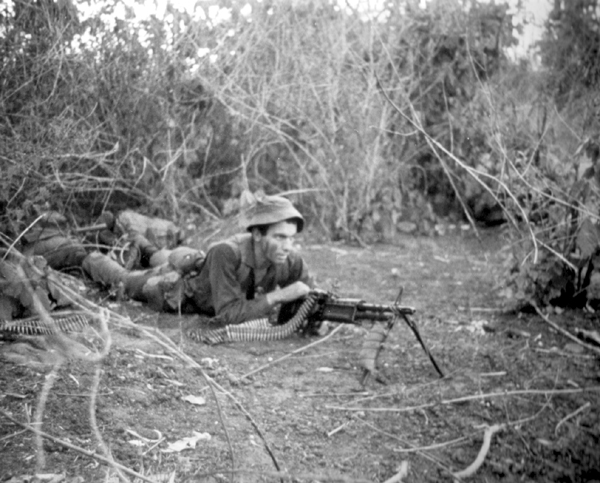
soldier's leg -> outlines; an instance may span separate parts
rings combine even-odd
[[[76,240],[68,237],[56,232],[56,234],[42,238],[36,239],[24,248],[24,254],[29,255],[36,255],[43,256],[50,267],[56,270],[62,270],[79,268],[87,253],[83,245]]]
[[[117,262],[105,255],[95,252],[87,256],[83,263],[83,268],[91,279],[106,286],[117,288],[122,286],[126,296],[138,301],[147,302],[154,310],[163,311],[175,311],[180,309],[183,295],[182,282],[180,275],[165,265],[153,269],[128,271]]]
[[[98,252],[91,253],[83,260],[82,267],[84,271],[93,281],[110,288],[117,289],[122,286],[126,295],[135,300],[142,301],[146,301],[146,295],[144,294],[143,287],[150,278],[155,275],[152,270],[139,270],[129,271],[117,262],[106,255]]]
[[[158,265],[153,263],[152,264],[151,260],[156,253],[161,250],[157,247],[144,236],[138,233],[133,233],[129,235],[129,236],[132,249],[136,250],[138,254],[139,263],[142,268],[146,268],[156,266]]]

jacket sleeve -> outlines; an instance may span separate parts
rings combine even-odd
[[[316,286],[315,282],[312,276],[310,275],[308,266],[301,256],[294,252],[289,259],[289,267],[285,279],[280,285],[282,287],[288,286],[297,281],[301,281],[307,285],[312,289]]]
[[[248,301],[238,278],[239,258],[231,247],[225,244],[219,244],[211,249],[207,256],[205,269],[208,269],[211,289],[212,301],[216,316],[225,324],[238,324],[245,321],[268,316],[271,307],[264,295]]]

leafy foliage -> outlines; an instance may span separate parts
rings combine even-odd
[[[600,292],[598,288],[599,248],[598,221],[600,213],[599,184],[600,129],[597,91],[598,5],[596,0],[571,2],[555,1],[540,48],[542,62],[549,69],[537,82],[535,94],[538,100],[537,119],[537,141],[532,151],[532,139],[516,147],[523,154],[506,170],[514,175],[504,177],[518,203],[504,204],[525,230],[517,230],[512,234],[513,250],[507,262],[508,270],[504,274],[504,293],[512,303],[520,306],[532,303],[599,309]],[[564,125],[570,130],[568,135],[560,131]]]
[[[589,293],[592,276],[599,263],[600,235],[597,216],[600,212],[600,186],[597,179],[597,154],[591,157],[591,166],[578,178],[575,173],[558,175],[544,174],[534,165],[529,165],[526,171],[521,169],[519,182],[511,186],[529,189],[529,197],[523,198],[522,207],[527,215],[527,228],[532,234],[525,239],[514,240],[513,250],[507,260],[507,270],[504,274],[505,289],[503,293],[512,303],[521,306],[534,302],[538,304],[577,307],[591,306],[597,308],[597,293]],[[597,145],[588,140],[581,148],[593,146],[592,154],[596,153]]]
[[[540,50],[542,61],[549,69],[550,73],[548,81],[553,92],[562,102],[589,89],[597,88],[600,77],[600,67],[597,62],[600,54],[600,6],[597,0],[555,0],[553,9],[547,23],[544,37],[540,43]]]

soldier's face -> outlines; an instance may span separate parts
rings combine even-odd
[[[297,225],[293,222],[283,221],[270,226],[264,236],[258,232],[255,239],[259,244],[264,255],[267,260],[274,264],[280,264],[285,263],[289,254],[293,249],[294,238],[297,232]]]

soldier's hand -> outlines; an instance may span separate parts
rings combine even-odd
[[[281,303],[290,302],[298,299],[307,296],[311,290],[310,287],[301,281],[297,281],[281,289],[271,292],[267,294],[267,299],[270,305]]]

